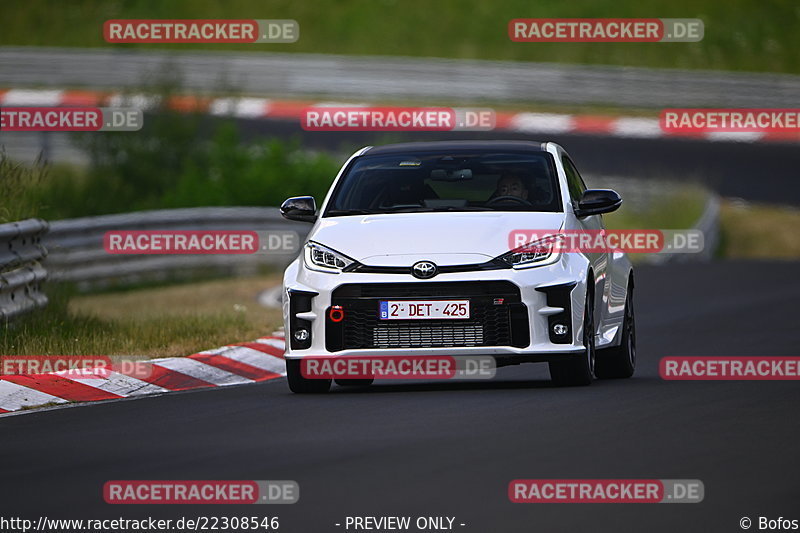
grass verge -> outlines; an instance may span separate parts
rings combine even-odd
[[[722,203],[720,216],[721,232],[721,255],[727,258],[751,258],[792,259],[797,260],[800,256],[800,209],[789,207],[745,204],[741,202],[727,200]]]
[[[247,341],[273,333],[281,324],[281,310],[263,308],[254,300],[259,291],[276,285],[281,279],[276,275],[209,281],[199,283],[88,295],[76,295],[68,287],[54,285],[47,288],[51,302],[47,308],[3,327],[0,331],[0,353],[7,355],[112,355],[183,356],[231,343]]]
[[[58,2],[43,0],[4,0],[0,45],[111,47],[102,37],[103,22],[110,19],[296,19],[300,25],[300,40],[294,44],[115,45],[119,47],[228,50],[380,55],[538,61],[566,63],[800,73],[796,54],[800,9],[790,0],[757,1],[753,0],[637,0],[575,0],[571,2],[514,0],[440,0],[432,4],[424,0],[344,0],[328,4],[305,0],[194,0],[102,2],[95,0],[74,0]],[[507,27],[512,18],[583,18],[587,17],[674,18],[700,18],[705,22],[704,40],[694,43],[515,43],[508,38]]]
[[[658,202],[653,204],[646,203],[642,204],[623,203],[619,210],[603,217],[608,229],[689,229],[698,221],[702,214],[708,197],[708,191],[699,185],[687,184],[665,190],[659,197]],[[624,201],[624,192],[622,196]]]

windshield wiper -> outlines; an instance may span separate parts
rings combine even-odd
[[[340,209],[336,210],[329,210],[325,216],[340,216],[355,215],[378,214],[382,212],[382,211],[375,210],[361,209]]]
[[[452,206],[429,207],[421,206],[403,206],[401,207],[388,207],[381,209],[345,209],[329,210],[325,216],[337,216],[360,215],[377,214],[400,213],[425,212],[455,212],[478,211],[495,211],[491,208],[474,206],[460,206],[462,207]]]
[[[474,206],[446,206],[430,207],[421,206],[417,207],[407,207],[395,209],[392,209],[391,212],[456,212],[479,211],[495,211],[491,208]]]
[[[431,208],[435,211],[493,211],[494,209],[488,207],[472,206],[463,206],[459,207],[453,206],[447,206],[445,207],[441,207]]]

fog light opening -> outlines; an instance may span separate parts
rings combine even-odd
[[[308,340],[309,336],[309,331],[306,329],[297,329],[299,330],[295,331],[293,335],[295,340],[302,342]]]
[[[343,306],[333,306],[329,312],[329,317],[331,321],[337,323],[343,321],[345,316]]]
[[[563,336],[567,334],[568,332],[568,328],[566,325],[557,323],[553,325],[553,333],[558,336]]]

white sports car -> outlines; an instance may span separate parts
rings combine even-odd
[[[618,208],[622,200],[615,191],[587,189],[569,155],[558,144],[523,141],[461,141],[394,144],[360,149],[346,161],[317,213],[314,197],[288,198],[280,208],[284,218],[314,223],[300,256],[287,267],[284,276],[283,313],[287,342],[286,359],[289,387],[297,393],[326,392],[332,379],[309,379],[300,372],[303,357],[340,356],[441,356],[492,355],[499,366],[530,362],[548,362],[552,380],[559,385],[589,385],[594,378],[625,378],[633,375],[635,364],[635,334],[632,266],[625,254],[617,251],[563,251],[541,242],[515,248],[510,236],[531,230],[555,232],[604,229],[602,215]],[[336,380],[341,385],[368,385],[372,380]]]

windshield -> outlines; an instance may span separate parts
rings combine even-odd
[[[364,156],[356,159],[337,184],[324,216],[340,216],[381,213],[448,211],[517,211],[558,212],[562,210],[560,195],[552,157],[546,152],[429,153]]]

